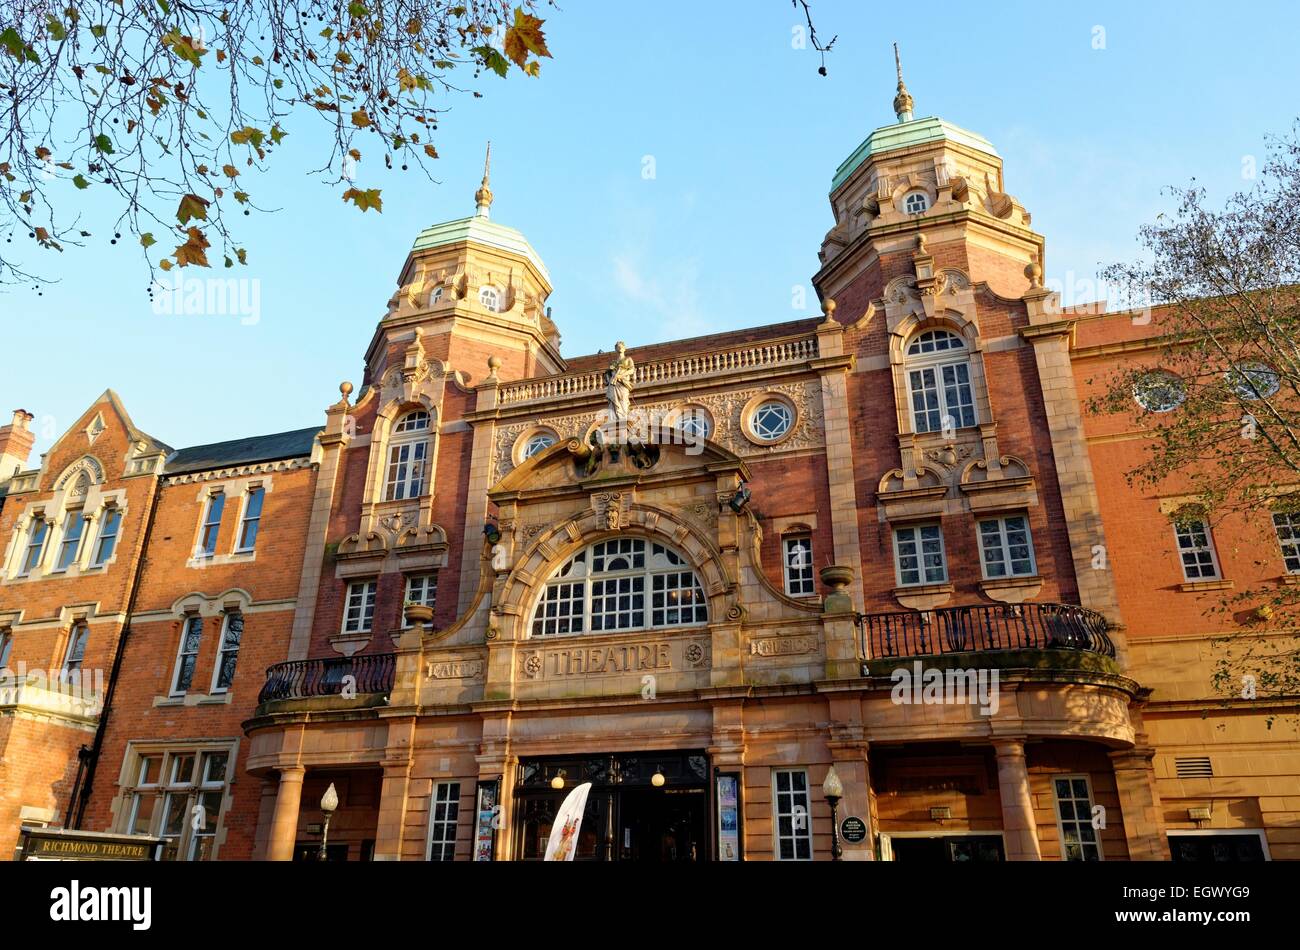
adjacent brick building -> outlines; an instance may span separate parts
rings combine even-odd
[[[903,860],[1296,858],[1300,745],[1259,706],[1223,703],[1211,690],[1210,636],[1204,601],[1230,577],[1291,579],[1280,551],[1234,550],[1220,537],[1216,578],[1185,579],[1169,515],[1177,501],[1136,493],[1121,478],[1141,448],[1141,428],[1083,411],[1098,371],[1145,351],[1128,316],[1067,313],[1042,283],[1044,241],[1004,184],[1002,159],[986,139],[937,118],[916,119],[900,77],[896,123],[875,130],[835,173],[830,197],[835,223],[820,249],[820,316],[746,330],[590,356],[565,357],[545,303],[552,284],[541,258],[521,232],[493,221],[486,169],[474,214],[419,234],[367,349],[360,389],[346,382],[318,428],[176,451],[137,430],[110,391],[28,472],[26,414],[0,433],[2,566],[0,628],[10,664],[61,672],[87,629],[82,666],[106,671],[107,706],[70,711],[29,687],[0,700],[0,850],[9,847],[22,820],[166,836],[180,859],[292,859],[319,849],[326,787],[340,796],[329,825],[330,857],[397,860],[538,859],[561,801],[577,783],[593,783],[576,851],[581,860],[682,860],[876,858]],[[834,767],[837,816],[859,818],[868,833],[835,842],[824,784]],[[95,554],[108,517],[119,518],[113,558]],[[622,378],[630,383],[633,433],[618,428]]]

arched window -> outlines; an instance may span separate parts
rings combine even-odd
[[[592,633],[702,624],[708,621],[708,609],[701,584],[685,559],[668,547],[645,539],[622,537],[598,542],[577,553],[555,572],[546,585],[534,611],[531,630],[533,636]]]
[[[393,428],[389,443],[385,499],[390,500],[399,500],[419,497],[425,493],[425,477],[429,446],[430,414],[422,409],[404,415]]]
[[[486,309],[492,312],[501,312],[502,306],[503,294],[496,286],[486,285],[480,288],[479,296],[480,304]]]
[[[927,194],[923,191],[912,191],[905,195],[904,200],[904,212],[910,214],[919,214],[925,212],[929,206],[929,199]]]
[[[925,330],[912,339],[905,352],[908,386],[915,432],[927,432],[948,430],[976,425],[969,356],[965,342],[960,336],[947,330]]]

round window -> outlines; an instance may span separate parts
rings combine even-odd
[[[1152,412],[1168,412],[1178,407],[1185,399],[1185,387],[1181,379],[1174,374],[1164,371],[1154,371],[1144,375],[1134,386],[1134,397],[1140,406]]]
[[[681,412],[678,422],[678,429],[685,435],[696,438],[705,439],[709,438],[712,432],[712,423],[706,410],[699,407],[688,407]]]
[[[556,444],[557,438],[549,432],[538,432],[529,437],[525,443],[522,453],[522,458],[527,459]]]
[[[929,199],[927,194],[922,191],[911,191],[904,198],[904,211],[909,214],[919,214],[925,212],[929,206]]]
[[[1279,391],[1280,381],[1278,373],[1263,363],[1240,363],[1224,375],[1231,389],[1242,399],[1251,400],[1270,397]]]
[[[762,403],[755,409],[751,423],[752,432],[758,439],[770,442],[778,440],[788,433],[793,423],[793,412],[787,404],[780,400],[769,400]]]

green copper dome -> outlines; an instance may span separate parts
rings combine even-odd
[[[1000,157],[990,142],[977,134],[961,128],[935,116],[892,124],[874,130],[838,168],[832,181],[832,191],[838,188],[865,162],[872,156],[891,151],[946,140],[980,151],[995,157]]]
[[[420,232],[413,245],[412,252],[464,242],[471,242],[513,253],[527,258],[549,284],[549,274],[540,257],[521,232],[514,228],[496,223],[484,215],[476,215],[433,225]]]

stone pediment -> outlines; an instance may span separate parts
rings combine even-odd
[[[530,492],[576,488],[590,489],[605,481],[640,481],[690,473],[713,479],[718,471],[737,470],[747,477],[748,473],[743,460],[717,443],[702,438],[686,445],[679,441],[651,442],[639,445],[602,445],[576,438],[570,438],[544,449],[509,472],[489,491],[490,495],[523,491]],[[680,441],[680,432],[674,435]]]

